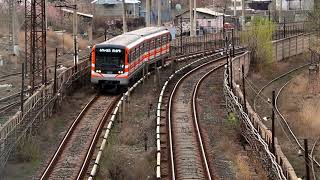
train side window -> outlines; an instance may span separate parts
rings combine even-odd
[[[137,49],[133,48],[133,53],[132,62],[134,62],[136,57],[136,50]]]
[[[139,50],[140,52],[140,56],[138,57],[141,57],[143,53],[143,44],[142,42],[139,49],[141,50]]]
[[[136,48],[134,48],[134,61],[137,60],[138,56],[138,49]]]
[[[162,36],[162,42],[161,40],[162,46],[166,43],[166,37],[164,36]]]
[[[151,41],[151,45],[150,48],[151,46],[150,50],[153,50],[154,48],[154,42],[155,44],[154,39],[152,39]]]
[[[129,50],[128,55],[128,61],[130,64],[131,60],[131,52]]]
[[[156,47],[157,49],[160,45],[160,40],[158,36],[156,39]]]
[[[132,49],[131,51],[131,55],[130,64],[134,59],[134,49]]]

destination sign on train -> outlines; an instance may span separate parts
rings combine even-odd
[[[120,49],[99,49],[99,53],[100,52],[112,53],[110,52],[114,53],[120,53],[123,51]]]

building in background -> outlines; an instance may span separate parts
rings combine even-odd
[[[218,32],[222,29],[223,25],[223,13],[218,12],[211,10],[213,9],[205,8],[196,8],[197,16],[197,34],[210,33]],[[181,25],[180,16],[182,16],[182,33],[188,33],[191,31],[190,30],[189,9],[185,11],[179,15],[177,15],[175,21],[178,36],[180,33],[180,27]],[[227,19],[229,19],[232,17],[229,15],[225,15],[226,21],[227,23]]]
[[[252,9],[260,11],[267,11],[269,7],[269,4],[273,1],[269,0],[251,0],[247,2],[248,6]]]
[[[99,16],[116,17],[122,17],[122,0],[97,0],[90,2],[96,6],[94,6],[95,10],[95,16]],[[132,17],[132,18],[139,17],[140,15],[140,8],[141,2],[138,0],[125,0],[126,4],[127,12],[127,14],[129,18]]]
[[[282,10],[288,11],[293,10],[312,10],[313,8],[314,0],[282,0]],[[280,1],[278,0],[277,3],[277,9],[281,8],[280,7]]]

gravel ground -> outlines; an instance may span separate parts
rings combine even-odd
[[[224,96],[223,95],[223,67],[204,80],[200,87],[198,97],[197,99],[199,107],[199,118],[202,129],[202,132],[206,138],[206,146],[207,150],[210,154],[211,160],[211,165],[216,179],[267,179],[266,173],[259,161],[252,156],[244,143],[241,143],[241,137],[239,129],[239,122],[228,119]]]

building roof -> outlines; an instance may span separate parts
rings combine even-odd
[[[95,4],[102,4],[100,5],[107,4],[112,5],[117,4],[121,4],[122,2],[122,0],[95,0],[90,3]],[[132,4],[141,3],[140,0],[125,0],[125,3]]]
[[[89,14],[81,13],[82,12],[77,12],[78,15],[83,16],[89,18],[93,18],[93,15]],[[64,8],[61,10],[69,13],[72,13],[72,15],[74,11],[72,10],[66,9]]]
[[[223,16],[223,13],[222,13],[215,11],[212,10],[208,8],[196,8],[196,11],[199,12],[206,14],[212,15],[215,16]]]
[[[198,13],[202,13],[213,16],[223,16],[224,14],[213,10],[208,8],[196,8],[196,10]],[[179,16],[188,12],[190,11],[188,10],[187,10],[182,13],[178,15],[175,16]],[[227,16],[231,16],[229,15],[224,15]]]

